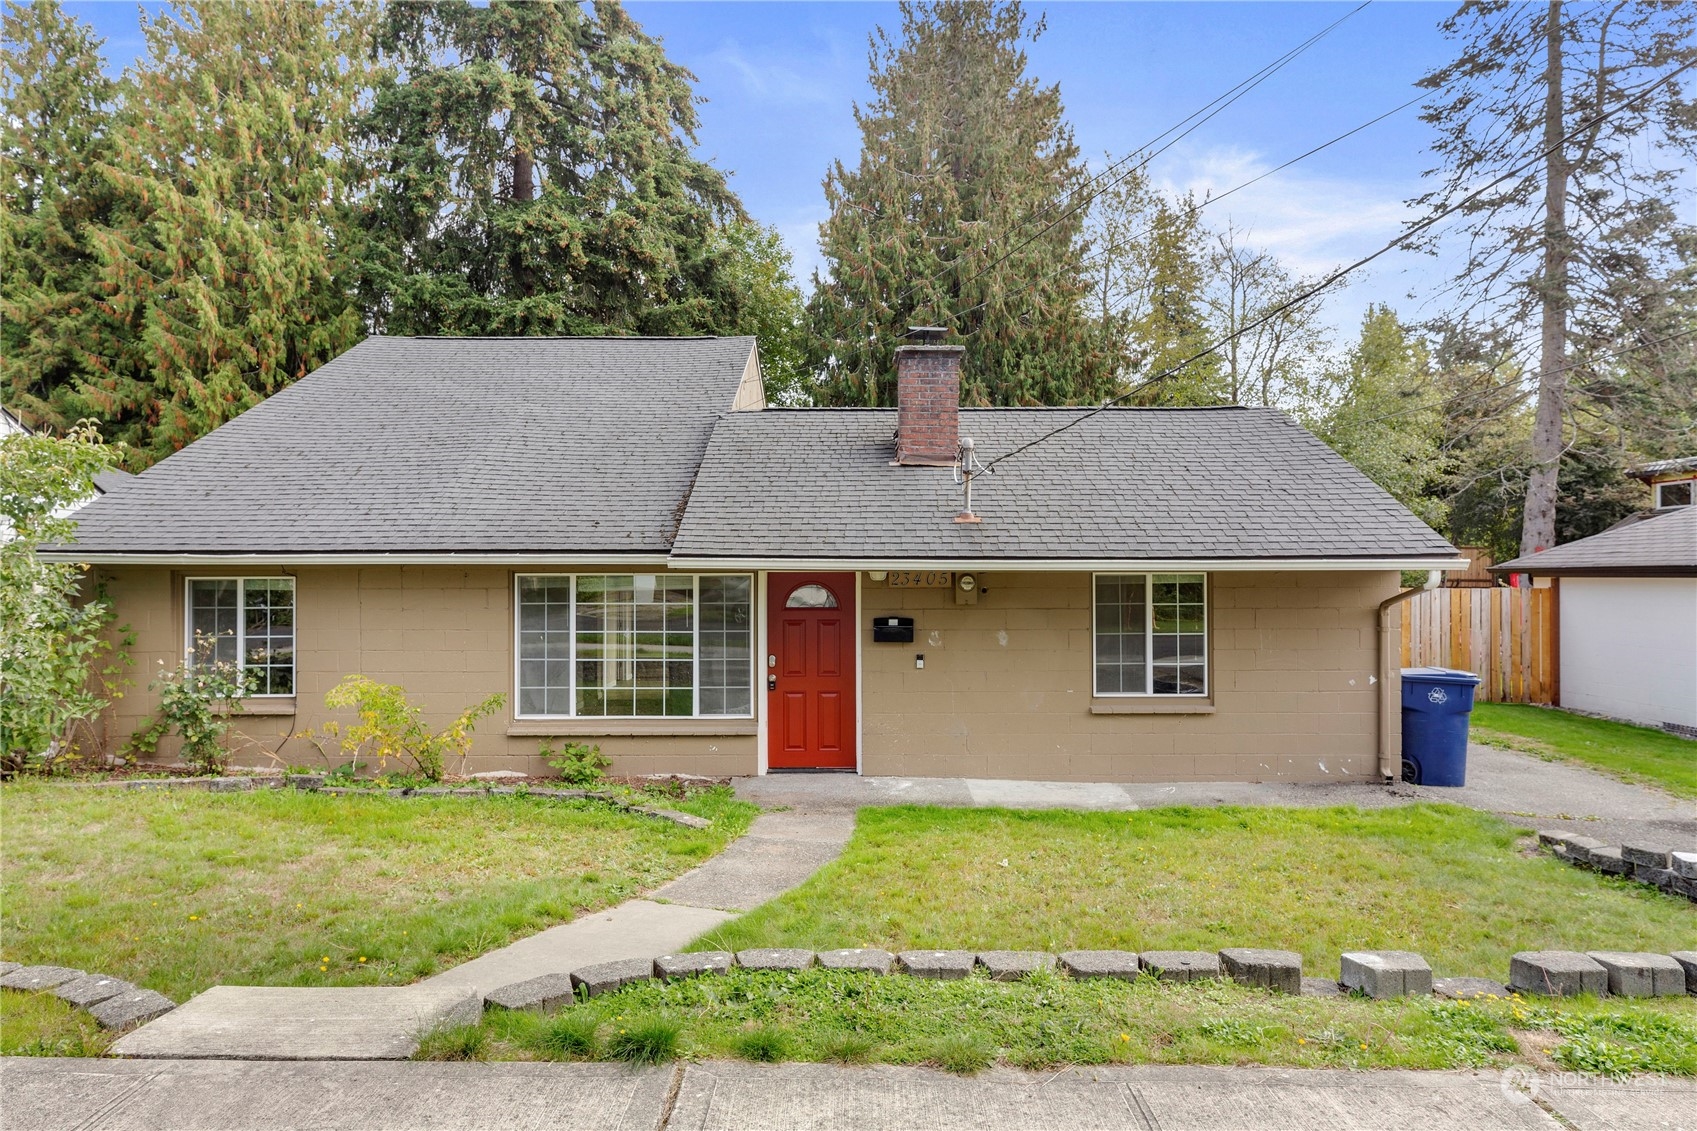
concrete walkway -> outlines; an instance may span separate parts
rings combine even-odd
[[[1063,808],[1086,810],[1132,810],[1169,805],[1332,806],[1381,807],[1439,800],[1497,813],[1540,828],[1557,827],[1585,833],[1612,844],[1642,836],[1659,843],[1697,845],[1697,802],[1676,798],[1658,789],[1626,783],[1574,763],[1552,762],[1496,747],[1473,744],[1470,748],[1466,787],[1448,788],[1361,782],[1164,783],[1144,784],[1028,782],[943,778],[861,777],[843,774],[786,774],[734,780],[738,796],[765,806],[788,805],[811,810],[853,810],[863,806],[909,804],[970,807]]]
[[[416,1050],[419,1038],[431,1028],[476,1019],[485,994],[502,986],[618,959],[655,957],[682,949],[700,936],[796,886],[839,854],[853,830],[852,811],[764,813],[755,820],[748,833],[699,867],[639,899],[550,928],[407,987],[355,989],[217,986],[116,1041],[112,1050],[116,1055],[155,1058],[195,1057],[281,1060],[406,1058]]]
[[[1300,1070],[1200,1067],[1108,1067],[1035,1074],[1001,1069],[966,1078],[921,1068],[709,1063],[633,1069],[611,1064],[325,1063],[39,1059],[0,1060],[0,1085],[7,1131],[74,1128],[132,1131],[263,1128],[267,1130],[384,1128],[687,1131],[869,1131],[886,1128],[949,1131],[984,1128],[1127,1131],[1341,1131],[1356,1128],[1444,1131],[1485,1128],[1566,1129],[1690,1128],[1697,1108],[1697,1082],[1668,1078],[1631,1079],[1539,1078],[1529,1073]]]

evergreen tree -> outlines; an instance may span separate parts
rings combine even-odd
[[[1160,378],[1136,398],[1141,403],[1185,405],[1229,404],[1231,397],[1222,379],[1222,355],[1214,352],[1176,368],[1215,341],[1205,305],[1209,279],[1204,233],[1197,215],[1194,199],[1187,195],[1173,202],[1158,198],[1151,214],[1145,258],[1144,304],[1128,312],[1126,331],[1133,357],[1132,383]]]
[[[92,230],[109,307],[127,328],[123,366],[80,374],[79,395],[102,406],[109,437],[127,441],[150,460],[165,456],[309,372],[361,339],[363,329],[337,238],[339,214],[353,191],[347,126],[365,79],[360,61],[368,54],[367,12],[351,2],[324,6],[269,0],[202,3],[182,0],[168,12],[142,21],[147,52],[134,68],[103,173],[117,198],[113,220]]]
[[[1378,305],[1365,312],[1358,341],[1326,376],[1330,406],[1311,422],[1317,435],[1356,467],[1434,527],[1442,527],[1447,516],[1439,492],[1442,464],[1439,448],[1444,422],[1440,395],[1434,386],[1429,354],[1423,342],[1408,330],[1388,306]]]
[[[78,376],[109,367],[119,350],[98,283],[100,265],[89,242],[89,226],[109,220],[113,197],[95,167],[110,158],[115,86],[102,72],[101,42],[88,26],[65,14],[57,0],[6,4],[0,60],[0,315],[0,367],[9,406],[29,424],[65,432],[81,417],[100,410],[77,396]]]
[[[377,188],[364,211],[364,299],[375,326],[394,334],[674,334],[739,332],[760,316],[748,309],[746,241],[724,229],[745,216],[721,173],[691,154],[697,122],[689,71],[673,63],[617,3],[575,4],[447,1],[439,3],[391,3],[383,20],[378,46],[394,69],[382,82],[364,126],[377,150]]]
[[[1626,0],[1606,5],[1493,3],[1467,3],[1442,26],[1461,46],[1456,60],[1422,79],[1435,94],[1424,118],[1439,129],[1440,184],[1414,203],[1430,209],[1469,197],[1476,187],[1538,156],[1535,169],[1471,200],[1462,210],[1466,254],[1458,277],[1459,315],[1536,343],[1536,392],[1520,551],[1526,554],[1556,544],[1560,469],[1584,422],[1577,405],[1594,382],[1611,387],[1615,375],[1597,362],[1623,347],[1651,349],[1679,313],[1668,281],[1678,277],[1681,256],[1688,262],[1692,228],[1678,219],[1674,186],[1697,152],[1697,101],[1690,97],[1691,79],[1674,75],[1697,59],[1697,7],[1650,0]]]
[[[1000,6],[960,0],[925,4],[904,0],[899,41],[879,30],[869,49],[873,101],[854,110],[863,145],[857,167],[835,163],[823,183],[831,214],[820,230],[826,265],[809,305],[821,401],[837,404],[884,405],[894,403],[894,350],[911,324],[950,326],[966,349],[962,399],[974,404],[1063,404],[1098,400],[1114,391],[1115,350],[1085,315],[1083,171],[1056,86],[1043,87],[1027,74],[1023,43],[1041,34],[1016,2]]]

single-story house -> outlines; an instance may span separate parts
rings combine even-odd
[[[1400,594],[1399,571],[1461,568],[1455,548],[1284,414],[1260,409],[960,408],[961,348],[924,339],[897,348],[898,408],[784,409],[767,406],[753,338],[372,338],[100,499],[82,514],[76,542],[50,552],[93,565],[130,632],[139,676],[183,661],[197,635],[251,671],[258,691],[240,706],[239,732],[286,763],[317,760],[296,735],[327,720],[324,693],[350,672],[402,685],[439,720],[494,692],[507,696],[504,712],[479,725],[469,768],[540,770],[540,741],[599,743],[619,773],[755,774],[783,770],[1075,780],[1378,780],[1398,770],[1395,658],[1385,656],[1381,604]],[[108,730],[119,740],[146,718],[153,700],[138,687],[113,707]],[[975,457],[970,511],[958,459],[967,438]]]
[[[1495,566],[1497,573],[1522,573],[1549,579],[1555,588],[1561,669],[1559,705],[1697,736],[1697,504],[1697,458],[1662,461],[1633,472],[1652,486],[1654,506],[1601,533]]]

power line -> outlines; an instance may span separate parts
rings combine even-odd
[[[1419,103],[1427,95],[1421,94],[1378,116],[1324,142],[1215,196],[1211,196],[1196,204],[1181,215],[1186,220],[1198,215],[1207,208],[1255,184],[1329,148]],[[1010,293],[1015,296],[1030,290],[1045,279],[1053,277],[1056,272],[1036,276]],[[989,299],[950,316],[952,322],[987,307]],[[1132,239],[1140,239],[1153,231],[1153,224],[1142,229]],[[1098,256],[1086,260],[1082,266],[1088,266],[1102,258]]]
[[[968,285],[1044,235],[1099,195],[1176,144],[1304,53],[1343,23],[1371,4],[1373,0],[1365,0],[1361,4],[1151,140],[1147,145],[1131,152],[1074,190],[1074,194],[1091,190],[1037,232],[975,273],[960,285]],[[952,270],[958,270],[961,261],[955,259],[920,283],[910,284],[893,304],[899,309],[921,286],[934,283]],[[1014,236],[1055,206],[1048,204],[1020,221],[1009,235]],[[1118,172],[1119,167],[1141,156],[1142,160],[1134,167]],[[1173,134],[1161,148],[1147,151]],[[1112,180],[1098,187],[1097,183],[1110,176]]]
[[[1215,352],[1227,343],[1275,319],[1286,311],[1307,301],[1347,275],[1370,263],[1463,208],[1500,185],[1524,174],[1526,170],[1560,149],[1579,134],[1598,126],[1697,65],[1696,61],[1683,65],[1608,111],[1588,119],[1524,162],[1418,222],[1378,249],[1333,272],[1318,283],[1271,309],[1256,319],[1126,391],[1064,424],[989,461],[983,470],[991,474],[999,464],[1072,428],[1179,372],[1194,362]]]

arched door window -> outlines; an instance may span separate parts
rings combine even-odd
[[[838,608],[838,603],[835,597],[828,589],[818,584],[810,583],[798,587],[792,591],[786,601],[785,607],[806,609],[815,608]]]

